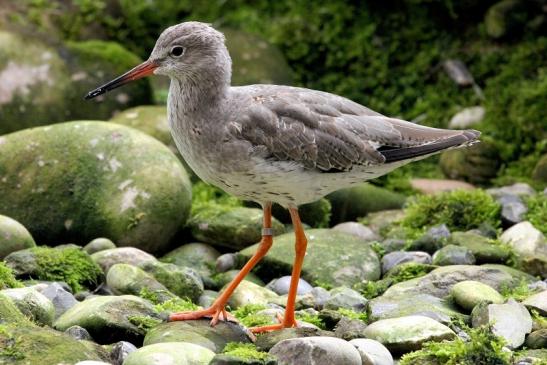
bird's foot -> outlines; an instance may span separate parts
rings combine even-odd
[[[278,330],[285,328],[288,328],[299,327],[298,323],[297,322],[294,318],[294,316],[290,319],[285,320],[282,316],[278,314],[277,316],[278,320],[280,323],[269,325],[260,326],[254,327],[249,328],[249,329],[253,334],[257,334],[262,333]]]
[[[226,311],[223,305],[212,305],[211,307],[204,309],[193,311],[189,311],[173,313],[169,316],[169,321],[175,321],[194,320],[204,318],[211,318],[210,325],[214,326],[221,320],[227,321],[238,322],[236,318]]]

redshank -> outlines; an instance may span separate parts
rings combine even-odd
[[[171,79],[168,101],[168,118],[172,135],[184,159],[201,179],[243,199],[261,203],[264,212],[262,237],[256,252],[210,307],[203,310],[175,313],[169,317],[174,321],[212,317],[211,324],[215,325],[219,319],[232,319],[224,308],[230,296],[245,276],[267,253],[273,242],[271,207],[275,202],[289,209],[295,233],[295,256],[285,314],[278,324],[253,328],[254,333],[297,326],[294,312],[298,281],[306,251],[307,241],[297,210],[299,205],[315,201],[331,192],[383,175],[400,166],[447,149],[470,145],[478,139],[480,133],[474,130],[449,130],[426,127],[383,115],[345,98],[324,92],[288,86],[268,85],[231,86],[231,60],[223,34],[207,24],[196,22],[186,22],[168,28],[161,34],[148,60],[117,78],[88,93],[85,99],[90,99],[132,81],[151,74],[166,75]]]

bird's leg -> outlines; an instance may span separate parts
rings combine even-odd
[[[264,212],[262,238],[255,253],[221,294],[213,303],[210,307],[202,310],[174,313],[170,315],[169,320],[174,321],[191,320],[206,317],[212,317],[211,322],[212,326],[216,325],[220,319],[229,320],[235,320],[235,318],[226,312],[225,307],[228,300],[236,288],[245,277],[253,268],[266,254],[272,245],[273,241],[271,208],[271,203],[265,203],[263,210]]]
[[[298,284],[304,259],[306,253],[307,241],[302,224],[300,220],[297,208],[289,208],[290,213],[294,229],[296,241],[295,244],[295,258],[291,277],[291,281],[283,320],[278,324],[250,328],[253,333],[259,333],[286,328],[297,327],[297,323],[295,317],[295,300],[296,300]]]

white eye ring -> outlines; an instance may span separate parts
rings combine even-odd
[[[184,47],[176,45],[178,46],[172,46],[170,53],[171,56],[177,58],[182,56],[183,54],[184,56],[185,51]]]

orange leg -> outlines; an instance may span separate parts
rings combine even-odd
[[[211,322],[211,326],[216,325],[220,319],[229,320],[235,320],[235,318],[226,312],[225,305],[235,289],[256,264],[264,257],[272,245],[273,239],[271,229],[271,223],[272,219],[271,212],[271,203],[264,204],[263,233],[262,238],[256,252],[240,271],[234,279],[230,282],[228,286],[214,302],[210,307],[202,310],[174,313],[170,315],[169,320],[174,321],[190,320],[199,319],[205,317],[212,317]]]
[[[260,333],[285,328],[296,327],[297,323],[295,317],[295,303],[297,292],[298,284],[304,259],[306,253],[307,241],[299,216],[297,208],[289,208],[290,213],[295,233],[296,242],[295,243],[295,258],[291,278],[291,280],[284,317],[281,323],[277,324],[250,328],[253,333]]]

